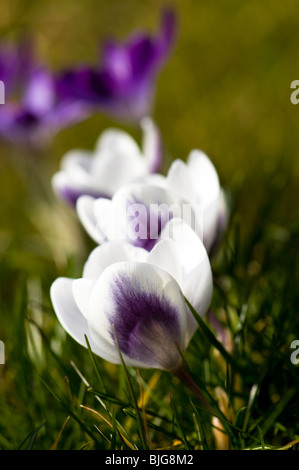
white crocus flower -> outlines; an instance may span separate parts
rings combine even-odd
[[[227,225],[228,209],[224,191],[220,184],[219,178],[216,170],[210,158],[202,151],[195,149],[190,152],[186,162],[180,159],[176,159],[171,165],[166,176],[158,175],[148,175],[144,181],[163,187],[177,194],[183,199],[199,209],[202,222],[202,238],[206,249],[210,252],[223,233]]]
[[[209,253],[217,243],[226,226],[227,216],[227,209],[224,192],[220,185],[218,176],[214,166],[208,157],[197,149],[190,153],[187,163],[178,159],[173,162],[166,177],[160,174],[146,175],[141,182],[125,185],[116,192],[111,200],[89,196],[81,196],[77,202],[77,211],[79,218],[89,235],[98,243],[116,239],[123,239],[135,245],[150,249],[158,241],[160,232],[172,217],[180,217],[188,223],[200,237]]]
[[[51,299],[59,321],[64,328],[77,342],[86,347],[85,334],[94,353],[112,363],[120,363],[119,349],[127,366],[150,368],[157,368],[174,371],[179,369],[181,364],[181,353],[185,351],[197,325],[193,316],[187,306],[184,297],[191,303],[200,315],[205,315],[209,307],[212,294],[212,273],[207,253],[200,239],[190,227],[180,219],[174,218],[169,224],[169,229],[166,234],[162,231],[160,240],[150,252],[122,241],[111,241],[95,248],[90,255],[84,267],[82,279],[58,278],[51,287]]]
[[[87,195],[79,198],[77,202],[77,213],[88,234],[99,244],[113,240],[124,240],[136,246],[140,246],[150,251],[160,238],[161,232],[167,228],[169,221],[175,217],[180,218],[190,225],[200,237],[202,233],[201,218],[196,216],[194,207],[183,199],[176,193],[165,188],[146,183],[133,183],[120,188],[110,201],[101,197],[97,199]]]
[[[104,131],[100,136],[93,151],[77,149],[68,151],[61,160],[61,169],[52,177],[52,187],[57,196],[74,206],[79,196],[87,194],[97,197],[111,198],[117,190],[125,184],[141,179],[158,170],[162,156],[162,148],[159,131],[153,121],[149,118],[144,118],[141,122],[143,133],[142,150],[131,136],[122,130],[110,128]]]

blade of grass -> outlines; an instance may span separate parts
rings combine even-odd
[[[175,420],[179,429],[181,433],[181,435],[180,439],[182,439],[185,445],[188,450],[192,450],[192,447],[189,442],[186,435],[184,428],[182,427],[180,418],[178,414],[176,406],[174,402],[172,402],[172,406],[174,414]]]
[[[41,382],[44,384],[47,389],[52,395],[60,404],[74,420],[78,423],[82,430],[98,444],[100,444],[92,432],[81,420],[73,411],[68,405],[52,388],[49,384],[48,384],[40,377]]]
[[[190,398],[190,402],[192,407],[194,411],[194,420],[196,424],[198,427],[199,440],[201,444],[203,450],[208,450],[208,445],[204,428],[199,415],[198,411],[194,405],[192,400]]]
[[[56,450],[59,442],[61,438],[63,432],[70,418],[68,415],[62,426],[57,437],[54,442],[50,450]]]
[[[120,406],[127,406],[127,404],[125,404],[116,398],[112,397],[111,397],[107,394],[100,392],[95,392],[94,390],[73,361],[71,361],[71,364],[74,369],[81,379],[84,384],[87,388],[87,391],[94,394],[101,405],[108,414],[111,419],[112,417],[111,412],[106,406],[102,399],[105,395],[106,400],[111,402],[115,404],[120,404]],[[128,434],[123,427],[118,421],[116,421],[120,431],[118,431],[121,437],[125,434],[128,439]]]
[[[95,390],[91,387],[89,387],[86,391],[101,398],[102,399],[107,401],[113,404],[118,405],[124,407],[128,407],[129,405],[129,403],[127,403],[115,397],[112,397],[105,393]]]
[[[87,346],[87,347],[91,360],[94,367],[95,372],[100,385],[104,392],[104,393],[108,393],[107,392],[104,382],[102,378],[102,374],[101,374],[97,363],[93,353],[91,349],[90,344],[86,335],[84,335]]]
[[[86,406],[82,405],[81,404],[81,408],[85,409],[93,413],[102,419],[107,425],[113,429],[113,424],[109,421],[101,414],[98,411]],[[120,435],[126,445],[132,450],[137,450],[135,446],[122,434],[119,432]]]
[[[213,333],[208,326],[196,311],[190,303],[186,297],[185,296],[185,300],[190,310],[198,324],[201,330],[209,341],[222,355],[236,370],[240,371],[242,369],[241,368],[234,358],[232,357],[224,347],[217,339]]]
[[[116,446],[116,439],[117,431],[116,422],[116,418],[115,407],[112,407],[112,430],[111,443],[110,448],[111,450],[115,450]]]
[[[293,397],[296,392],[295,388],[287,391],[280,401],[275,407],[273,411],[270,416],[266,419],[262,427],[262,432],[264,436],[267,432],[275,422],[280,414],[281,414],[287,405],[288,403]]]
[[[45,425],[45,421],[43,421],[35,430],[28,435],[26,437],[19,446],[18,449],[19,451],[23,447],[26,442],[26,441],[30,439],[28,446],[27,445],[26,450],[32,450],[34,444],[37,437],[38,433],[43,426]]]
[[[182,440],[180,436],[178,436],[175,432],[171,431],[169,431],[161,426],[155,424],[150,422],[147,422],[147,426],[152,429],[154,430],[170,437],[173,439],[177,439]],[[123,409],[124,413],[132,418],[134,418],[134,420],[137,420],[136,414],[133,412],[127,409]]]

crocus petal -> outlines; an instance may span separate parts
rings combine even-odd
[[[44,149],[59,130],[65,127],[78,122],[89,116],[90,112],[85,105],[73,99],[65,100],[58,96],[55,78],[51,71],[43,65],[34,57],[32,43],[24,37],[19,45],[0,45],[0,78],[5,84],[5,95],[6,105],[0,111],[0,133],[1,137],[12,144],[31,148]]]
[[[155,126],[151,120],[147,126],[148,130],[143,129],[144,135],[144,139],[148,142],[145,149],[148,155],[144,155],[137,144],[130,135],[123,131],[112,128],[107,129],[98,137],[94,152],[76,149],[67,152],[61,160],[60,170],[52,177],[52,187],[57,196],[68,202],[75,206],[78,198],[84,195],[88,195],[98,198],[112,198],[116,191],[126,184],[138,181],[143,181],[148,175],[154,163],[160,156],[156,153],[154,148],[158,144],[157,135],[158,131],[153,129]],[[3,124],[0,119],[0,131]]]
[[[96,199],[90,196],[85,195],[79,197],[76,204],[76,208],[78,216],[87,232],[93,240],[100,244],[107,240],[106,235],[101,228],[98,223],[94,210],[94,206]],[[107,204],[109,205],[111,201],[107,200]],[[105,202],[102,203],[105,204]]]
[[[110,241],[95,248],[90,254],[84,266],[83,273],[83,278],[96,280],[108,266],[117,262],[134,261],[144,262],[147,258],[148,252],[142,248],[134,246],[128,243],[121,241]]]
[[[180,284],[184,295],[195,309],[199,315],[204,316],[207,311],[211,301],[213,290],[213,283],[211,267],[208,255],[203,243],[196,233],[185,223],[180,219],[175,218],[170,221],[168,225],[161,234],[161,240],[165,237],[175,243],[177,255],[178,256],[182,271]],[[192,336],[197,326],[194,317],[190,314],[188,317],[188,332],[190,338]]]
[[[62,73],[57,77],[57,87],[62,98],[75,98],[87,103],[93,110],[97,108],[109,114],[114,115],[121,119],[139,122],[143,116],[150,114],[153,102],[155,84],[158,73],[168,56],[174,41],[176,27],[175,14],[169,10],[163,13],[161,29],[156,35],[149,35],[142,32],[135,33],[129,37],[127,41],[121,43],[111,39],[102,47],[101,64],[95,67],[80,66],[73,70],[69,70]]]
[[[189,168],[187,166],[183,161],[178,159],[173,162],[169,169],[166,179],[166,183],[169,188],[176,191],[181,197],[192,204],[196,203],[196,197],[193,185],[193,183]]]
[[[80,278],[82,279],[77,279],[73,280],[72,285],[72,289],[73,297],[75,301],[77,306],[84,317],[87,317],[89,304],[89,299],[93,288],[96,281],[84,278]]]
[[[191,204],[180,198],[178,194],[160,186],[156,186],[149,184],[135,183],[126,185],[118,190],[110,201],[101,198],[94,200],[92,198],[85,196],[80,197],[77,204],[77,211],[79,218],[89,235],[98,243],[110,240],[126,240],[130,243],[144,248],[150,251],[157,242],[162,228],[174,217],[179,217],[186,221],[200,236],[202,233],[202,228],[198,222],[198,218],[195,213]]]
[[[129,153],[110,150],[111,151],[101,151],[96,154],[91,167],[91,172],[92,178],[103,192],[107,194],[111,197],[121,186],[147,174],[147,169],[145,159],[140,154],[133,153]]]
[[[114,348],[107,343],[101,342],[102,348],[94,342],[89,330],[88,324],[86,319],[82,314],[74,300],[72,287],[73,279],[59,278],[54,281],[51,287],[50,293],[53,306],[58,319],[60,323],[67,333],[77,342],[86,348],[85,334],[89,341],[92,351],[96,354],[113,363],[118,363],[118,356]]]
[[[118,129],[109,128],[103,131],[96,143],[96,150],[109,152],[107,153],[112,154],[120,154],[126,157],[132,155],[132,154],[137,156],[140,154],[140,150],[137,144],[133,138],[126,132]]]
[[[188,165],[198,199],[205,205],[208,205],[212,202],[219,197],[220,187],[218,175],[214,166],[209,158],[202,151],[196,150],[190,151],[187,161],[187,165]]]
[[[217,172],[210,159],[202,151],[194,150],[189,154],[186,164],[180,160],[174,161],[170,168],[164,184],[173,191],[176,191],[194,206],[194,210],[198,227],[196,230],[201,236],[208,251],[210,251],[218,235],[218,222],[220,206],[221,189]]]
[[[68,173],[60,171],[56,173],[52,178],[52,187],[55,194],[60,198],[74,207],[79,197],[83,194],[95,197],[106,197],[106,194],[100,194],[99,192],[81,184],[80,182],[76,182]]]
[[[168,369],[175,369],[179,364],[181,359],[179,349],[184,350],[186,346],[184,333],[185,329],[187,310],[180,288],[174,279],[166,272],[150,264],[128,262],[130,263],[117,263],[112,265],[104,271],[94,286],[90,299],[88,321],[91,333],[95,341],[100,345],[103,338],[116,348],[114,333],[117,339],[118,345],[127,365]]]
[[[29,110],[41,116],[45,113],[51,110],[55,104],[55,91],[53,78],[49,72],[45,68],[40,68],[33,73],[25,93],[23,101],[24,106]]]
[[[78,342],[82,345],[86,344],[84,336],[88,331],[87,323],[78,308],[74,300],[72,290],[72,280],[65,278],[59,278],[51,285],[51,299],[58,319],[65,330]]]
[[[175,216],[182,217],[184,210],[184,201],[175,194],[162,187],[138,183],[127,185],[119,190],[115,195],[112,201],[115,207],[116,219],[122,223],[121,229],[123,234],[123,239],[127,239],[131,243],[149,250],[151,250],[157,241],[161,230],[170,219]]]
[[[170,8],[165,8],[162,15],[161,27],[160,36],[159,40],[161,49],[164,51],[164,55],[167,56],[170,52],[171,48],[172,48],[175,41],[175,37],[177,33],[177,17],[174,10]]]
[[[108,197],[105,193],[101,192],[93,182],[90,177],[90,170],[92,158],[92,154],[93,153],[78,149],[69,151],[65,154],[61,161],[61,170],[54,174],[52,178],[52,186],[55,194],[62,199],[74,205],[79,197],[84,194],[96,197]]]
[[[181,260],[177,252],[177,246],[175,242],[171,239],[163,239],[158,242],[148,254],[145,262],[150,263],[162,269],[171,274],[174,279],[181,285],[182,281],[182,277]]]

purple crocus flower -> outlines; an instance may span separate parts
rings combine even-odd
[[[77,99],[89,104],[92,108],[96,108],[125,120],[139,121],[141,117],[151,113],[155,82],[159,71],[165,62],[173,45],[176,29],[176,22],[174,12],[170,10],[165,10],[162,19],[162,24],[159,33],[155,36],[148,35],[143,32],[138,32],[132,35],[126,42],[122,43],[111,40],[104,45],[101,64],[93,67],[87,66],[81,66],[75,69],[68,70],[61,74],[58,80],[58,88],[62,97]]]
[[[99,246],[92,251],[84,267],[82,279],[59,278],[51,285],[51,298],[57,316],[62,326],[77,342],[86,347],[85,334],[94,353],[112,363],[120,363],[117,344],[127,365],[136,367],[164,369],[174,371],[181,366],[181,357],[197,328],[197,323],[187,307],[185,296],[201,316],[205,315],[210,305],[213,288],[211,267],[207,253],[200,239],[191,228],[180,219],[173,219],[168,237],[162,239],[150,252],[122,241],[112,241]]]
[[[64,127],[75,123],[88,116],[87,110],[81,103],[68,99],[62,99],[58,96],[55,77],[48,69],[40,64],[34,59],[31,45],[25,44],[13,47],[3,45],[0,50],[0,78],[3,82],[5,87],[5,104],[0,107],[0,134],[1,138],[14,144],[25,144],[37,147],[41,147],[57,132]]]

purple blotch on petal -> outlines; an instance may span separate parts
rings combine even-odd
[[[138,279],[126,277],[125,275],[119,275],[112,287],[112,292],[115,308],[113,313],[108,316],[111,323],[114,327],[117,340],[121,352],[125,354],[130,358],[137,360],[149,365],[157,363],[166,369],[171,369],[178,361],[178,350],[177,345],[180,344],[180,336],[179,315],[176,307],[170,303],[165,296],[150,290],[150,284],[145,292],[145,289],[141,287]],[[111,335],[114,340],[114,333],[111,326]]]

